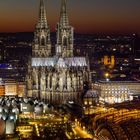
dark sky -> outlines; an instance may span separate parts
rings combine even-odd
[[[73,25],[75,29],[76,32],[87,33],[108,33],[112,32],[116,33],[120,32],[125,33],[133,33],[135,32],[140,33],[140,0],[67,0],[68,6],[68,11],[71,25]],[[0,32],[5,32],[28,31],[33,31],[38,18],[38,14],[39,0],[0,0]],[[60,4],[60,0],[45,0],[46,7],[47,11],[47,18],[49,23],[51,27],[51,30],[54,31],[59,18]]]

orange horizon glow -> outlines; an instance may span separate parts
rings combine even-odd
[[[132,1],[128,0],[126,4],[121,3],[121,1],[115,2],[115,4],[109,4],[112,2],[109,0],[107,3],[108,5],[101,0],[103,2],[102,3],[96,0],[95,1],[91,0],[87,0],[87,2],[84,1],[86,0],[76,0],[78,1],[70,0],[72,1],[68,1],[68,9],[70,24],[74,27],[75,31],[75,32],[84,33],[140,33],[140,12],[139,7],[140,3],[138,0],[134,0],[136,5],[132,5]],[[35,0],[25,1],[21,1],[13,0],[13,3],[11,0],[7,0],[7,2],[5,1],[1,1],[0,4],[0,32],[33,32],[38,19],[38,13],[39,1]],[[54,32],[56,28],[57,23],[59,20],[60,5],[60,1],[53,2],[55,1],[53,0],[46,0],[47,17],[51,30],[51,32]]]

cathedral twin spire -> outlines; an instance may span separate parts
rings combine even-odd
[[[67,10],[66,5],[66,0],[61,0],[61,4],[60,17],[59,21],[57,24],[57,40],[55,46],[55,48],[52,48],[52,45],[50,39],[50,31],[49,26],[47,22],[44,0],[40,0],[39,15],[39,19],[35,29],[34,35],[34,39],[32,47],[32,57],[29,62],[30,63],[28,71],[27,82],[28,87],[27,88],[28,96],[31,97],[37,97],[51,103],[62,103],[71,100],[77,100],[77,96],[78,96],[83,86],[84,81],[88,81],[85,79],[88,79],[87,66],[86,60],[83,56],[83,58],[79,57],[74,57],[73,54],[73,27],[69,25]],[[51,52],[55,50],[55,54]]]
[[[33,53],[34,57],[47,57],[52,56],[52,49],[50,39],[50,29],[47,21],[46,14],[46,10],[44,2],[44,0],[40,0],[39,15],[39,20],[36,26],[35,34],[34,39],[34,44],[35,44],[33,49]],[[68,57],[73,56],[73,29],[69,24],[68,15],[67,13],[66,0],[61,0],[61,6],[60,17],[59,22],[57,26],[57,42],[55,50],[56,55],[64,57]]]
[[[39,15],[39,23],[42,25],[47,25],[46,13],[46,9],[44,4],[44,0],[40,0],[40,4]]]
[[[44,2],[44,0],[40,0],[39,15],[38,27],[39,25],[41,29],[43,26],[48,27],[48,25],[46,15],[46,10]],[[66,0],[61,0],[61,6],[60,17],[60,21],[59,21],[62,27],[63,26],[68,26],[69,24],[68,16],[67,13]]]
[[[68,26],[69,24],[68,16],[67,13],[66,4],[66,0],[62,0],[61,7],[60,18],[60,22],[61,26]]]

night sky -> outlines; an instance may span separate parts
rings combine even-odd
[[[72,26],[74,26],[76,32],[85,33],[135,33],[140,33],[140,0],[68,0],[68,10],[70,22]],[[38,18],[39,2],[39,0],[0,0],[0,32],[16,32],[33,31]],[[60,0],[45,0],[47,15],[48,22],[50,26],[52,31],[54,31],[59,18],[60,4]]]

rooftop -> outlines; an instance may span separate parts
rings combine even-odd
[[[140,81],[137,80],[130,77],[116,77],[114,78],[106,79],[102,79],[97,82],[101,83],[140,83]]]
[[[59,57],[61,58],[53,57],[49,57],[47,58],[32,58],[32,66],[37,67],[42,66],[55,67],[53,66],[64,67],[75,67],[77,66],[82,67],[87,66],[86,58],[84,57],[77,57],[63,58]]]

